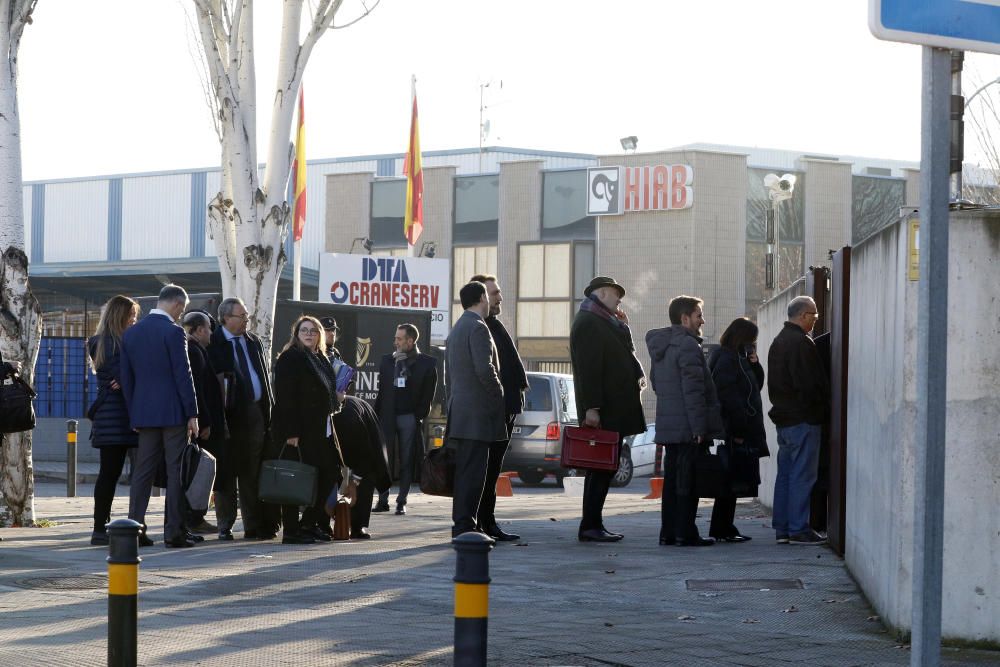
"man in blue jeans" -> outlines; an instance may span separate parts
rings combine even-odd
[[[818,318],[817,306],[811,297],[801,296],[793,299],[788,306],[788,320],[771,345],[768,355],[768,391],[772,407],[768,414],[776,426],[779,449],[777,458],[778,470],[775,483],[772,527],[776,530],[776,542],[781,544],[821,545],[828,541],[809,526],[810,495],[817,478],[822,424],[829,418],[829,381],[821,359],[810,335]]]

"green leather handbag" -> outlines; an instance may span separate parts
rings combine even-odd
[[[259,483],[259,497],[261,501],[272,504],[302,506],[312,505],[315,501],[317,482],[317,470],[314,466],[301,462],[301,452],[295,447],[300,460],[282,459],[287,443],[282,448],[277,459],[266,460],[262,462]]]

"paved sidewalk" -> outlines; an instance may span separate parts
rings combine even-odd
[[[647,480],[636,480],[630,488],[611,492],[606,510],[607,527],[626,533],[626,540],[614,545],[582,544],[575,540],[580,499],[566,496],[550,484],[530,490],[515,483],[515,497],[499,499],[498,513],[504,526],[525,536],[521,544],[500,544],[491,554],[490,665],[759,666],[908,665],[909,653],[883,629],[846,571],[842,561],[826,548],[775,545],[766,517],[755,504],[739,504],[737,526],[754,541],[700,548],[658,547],[659,502],[642,500]],[[163,498],[153,498],[149,520],[157,546],[140,550],[139,657],[140,665],[273,666],[449,665],[452,661],[454,553],[449,544],[450,500],[411,494],[408,516],[373,514],[373,540],[284,547],[278,542],[208,542],[188,550],[165,550],[161,538]],[[79,498],[65,499],[65,485],[41,484],[36,506],[38,515],[58,524],[48,528],[0,530],[0,666],[106,665],[106,549],[89,546],[92,486],[81,485]],[[945,649],[944,660],[948,665],[999,665],[1000,653]],[[705,590],[705,580],[736,580],[721,587],[746,590]],[[127,497],[115,500],[115,516],[124,516]]]

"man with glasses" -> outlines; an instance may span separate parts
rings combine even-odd
[[[226,456],[220,464],[216,494],[219,540],[233,540],[232,529],[236,519],[237,495],[246,539],[274,539],[277,529],[277,507],[264,505],[258,498],[258,478],[274,401],[262,345],[258,337],[247,331],[249,316],[244,304],[240,298],[225,298],[218,308],[219,327],[212,333],[208,351],[212,367],[226,379],[226,417],[230,430],[230,438],[225,449]]]
[[[768,414],[776,426],[779,449],[777,460],[778,468],[774,492],[772,525],[775,530],[777,544],[817,545],[825,544],[827,540],[810,527],[810,495],[817,478],[822,424],[828,419],[830,395],[828,378],[820,356],[810,335],[819,316],[816,304],[809,296],[799,296],[790,301],[787,309],[788,319],[772,343],[768,355],[768,392],[772,407]]]

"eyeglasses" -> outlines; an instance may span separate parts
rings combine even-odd
[[[243,314],[237,315],[234,314],[229,316],[244,321],[248,321],[249,317],[248,313],[244,312]]]
[[[814,311],[808,311],[804,313],[804,315],[808,315],[816,317],[818,317],[818,312]]]
[[[315,329],[309,328],[300,328],[299,331],[300,334],[311,335],[318,335],[319,331]]]

